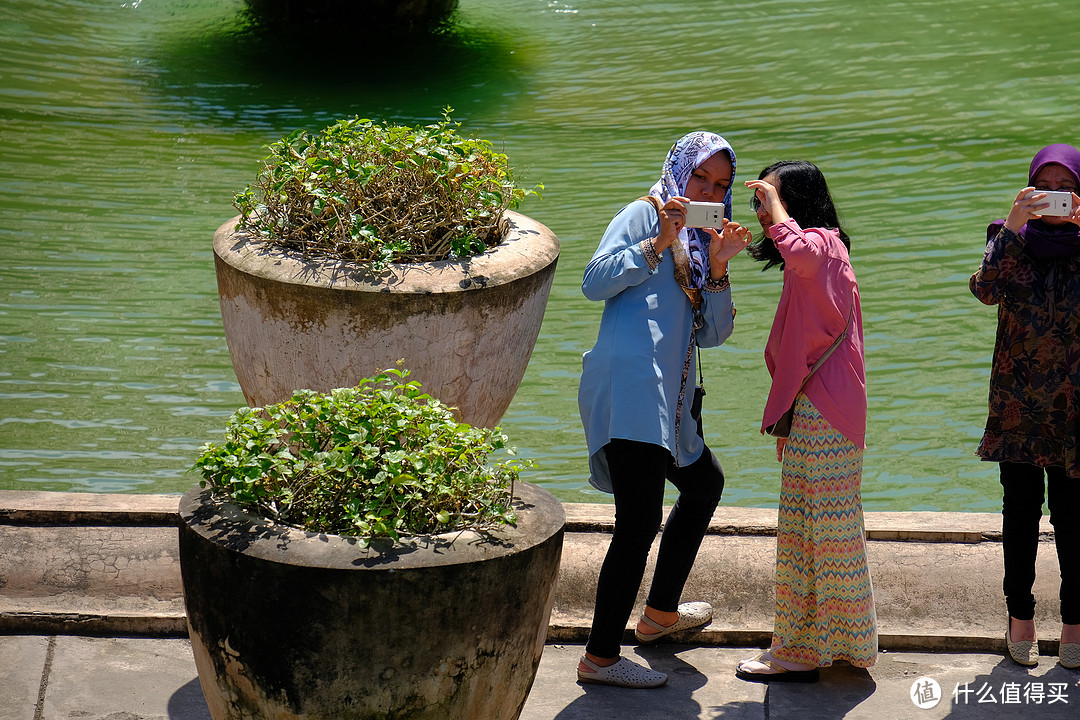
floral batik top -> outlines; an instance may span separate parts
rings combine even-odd
[[[1041,467],[1064,466],[1069,476],[1080,477],[1080,455],[1078,449],[1080,414],[1077,393],[1080,386],[1080,257],[1038,260],[1025,252],[1025,239],[1004,228],[988,242],[980,269],[969,280],[970,291],[985,305],[998,305],[998,323],[989,391],[989,416],[977,454],[986,460],[1030,463]]]

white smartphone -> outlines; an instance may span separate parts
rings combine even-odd
[[[685,226],[699,228],[703,227],[714,228],[722,228],[725,209],[724,203],[720,203],[693,201],[686,201]]]
[[[1049,207],[1038,211],[1039,215],[1050,216],[1067,216],[1071,215],[1072,209],[1072,193],[1063,191],[1034,191],[1034,193],[1029,193],[1029,197],[1036,193],[1045,192],[1046,197],[1038,201],[1040,203],[1049,203]]]

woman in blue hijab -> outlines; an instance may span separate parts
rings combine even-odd
[[[660,178],[647,196],[627,205],[613,218],[584,274],[583,293],[591,300],[605,302],[596,345],[584,355],[579,392],[579,407],[589,449],[590,483],[615,497],[616,517],[614,534],[599,576],[592,630],[578,669],[578,681],[640,688],[664,685],[666,676],[620,656],[620,643],[644,575],[648,552],[661,523],[666,479],[681,492],[666,521],[647,604],[635,634],[645,644],[677,631],[700,627],[711,621],[712,608],[704,602],[678,604],[682,590],[723,489],[724,477],[720,464],[704,442],[700,418],[700,391],[693,376],[697,347],[717,347],[732,333],[734,313],[726,265],[752,239],[747,229],[729,220],[736,154],[722,136],[700,131],[684,135],[668,152]],[[685,227],[686,201],[725,202],[725,215],[719,229]]]

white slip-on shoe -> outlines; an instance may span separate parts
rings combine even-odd
[[[1059,643],[1059,661],[1062,666],[1069,669],[1075,669],[1080,668],[1080,643]]]
[[[1039,657],[1038,641],[1012,641],[1010,632],[1011,628],[1011,618],[1007,617],[1007,627],[1005,635],[1005,639],[1009,656],[1017,663],[1026,667],[1032,667],[1037,666]]]
[[[689,602],[678,605],[679,619],[670,626],[661,625],[643,614],[640,620],[658,632],[646,634],[635,628],[635,635],[639,642],[646,644],[653,642],[667,635],[684,630],[698,629],[707,625],[712,621],[713,610],[709,603],[703,602]]]
[[[659,687],[667,683],[667,675],[638,664],[624,657],[620,658],[618,662],[606,667],[600,667],[583,656],[580,661],[592,670],[592,672],[582,671],[579,666],[577,673],[579,683],[596,683],[628,688],[637,688],[642,689]]]

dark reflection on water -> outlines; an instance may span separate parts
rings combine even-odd
[[[516,42],[493,29],[456,26],[436,34],[354,43],[331,38],[297,54],[291,50],[307,40],[298,34],[283,35],[240,21],[235,26],[216,28],[197,35],[185,34],[171,37],[154,49],[161,67],[156,88],[166,102],[184,103],[187,118],[223,128],[268,129],[276,131],[295,126],[321,127],[349,113],[404,122],[437,117],[442,106],[452,105],[458,113],[467,111],[479,90],[486,97],[511,97],[522,92],[521,64]]]
[[[548,190],[522,207],[561,236],[563,251],[543,329],[526,378],[502,425],[515,443],[544,468],[535,478],[566,500],[609,500],[589,490],[575,394],[581,354],[594,341],[600,308],[580,296],[580,276],[610,216],[652,183],[668,145],[686,130],[705,126],[724,134],[738,150],[740,181],[779,157],[809,157],[824,168],[854,242],[853,257],[863,291],[871,416],[864,488],[867,509],[997,509],[995,468],[972,457],[983,419],[995,314],[969,296],[965,280],[978,263],[985,223],[1003,214],[1035,149],[1052,141],[1077,141],[1072,121],[1079,48],[1067,33],[1047,34],[1046,16],[1063,29],[1080,24],[1080,5],[1049,1],[1038,15],[1008,2],[903,0],[882,6],[847,0],[741,2],[636,4],[602,0],[461,0],[453,31],[424,41],[344,45],[316,37],[266,37],[247,22],[242,0],[145,0],[107,5],[86,0],[0,1],[0,419],[0,488],[179,493],[196,482],[184,473],[201,443],[218,437],[226,416],[242,402],[221,332],[209,241],[215,228],[235,213],[230,198],[253,178],[267,143],[300,126],[315,130],[345,115],[429,123],[449,104],[466,131],[489,137],[509,154],[524,185],[543,182]],[[706,431],[729,476],[725,503],[774,506],[779,475],[770,444],[756,432],[768,380],[761,355],[780,281],[741,256],[731,264],[739,324],[727,345],[705,353]],[[735,217],[752,222],[746,191],[736,188]]]

